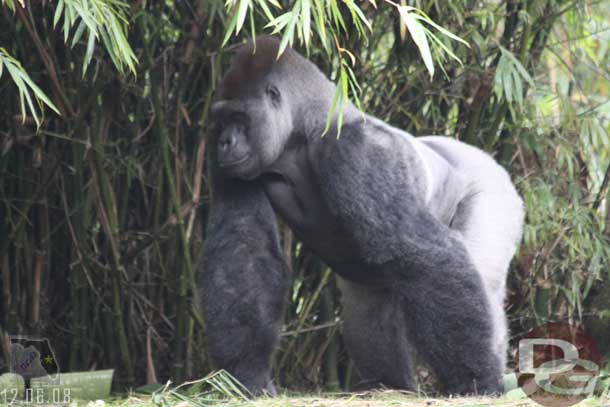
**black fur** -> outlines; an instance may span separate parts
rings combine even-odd
[[[202,304],[206,314],[206,330],[209,353],[218,366],[225,369],[240,380],[246,387],[254,392],[266,391],[273,393],[270,368],[271,356],[277,344],[289,283],[289,274],[279,246],[274,213],[259,182],[223,179],[222,185],[214,190],[214,200],[208,224],[208,233],[202,267],[205,272],[201,274]],[[218,186],[221,181],[214,179],[213,184]]]
[[[427,190],[432,188],[426,168],[410,136],[358,111],[350,105],[344,110],[344,125],[339,140],[331,134],[321,137],[335,88],[316,67],[290,48],[276,61],[278,42],[271,37],[258,38],[254,55],[252,44],[241,47],[219,88],[213,110],[217,124],[210,139],[213,194],[202,273],[202,296],[207,325],[209,353],[217,367],[226,369],[254,392],[273,391],[270,381],[270,361],[277,342],[289,280],[287,269],[280,251],[275,223],[276,212],[284,219],[298,237],[328,263],[339,274],[344,301],[345,340],[363,386],[383,385],[410,390],[414,385],[408,350],[412,345],[435,372],[446,394],[491,393],[499,392],[503,357],[493,349],[494,322],[484,284],[459,231],[448,226],[460,216],[458,209],[464,190],[450,171],[435,170],[432,176],[446,172],[439,184],[453,186],[441,197],[445,204],[431,206],[426,200]]]

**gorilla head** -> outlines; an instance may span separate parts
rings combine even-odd
[[[320,72],[316,66],[289,48],[277,59],[279,43],[276,38],[266,36],[257,38],[256,45],[249,43],[240,47],[234,57],[230,68],[220,83],[212,109],[212,113],[215,120],[215,137],[217,160],[219,166],[226,175],[247,180],[256,178],[267,169],[279,158],[294,130],[303,128],[302,122],[305,117],[312,116],[308,112],[316,100],[329,100],[328,94],[334,92],[334,85]]]

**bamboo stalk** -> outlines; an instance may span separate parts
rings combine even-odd
[[[31,304],[30,313],[31,323],[35,326],[39,323],[40,319],[40,309],[41,287],[41,281],[44,265],[45,256],[41,252],[37,250],[35,256],[33,271],[33,276],[31,298]]]
[[[151,72],[151,97],[156,119],[156,124],[154,129],[161,151],[165,178],[168,184],[173,211],[177,221],[177,230],[182,256],[179,261],[183,267],[178,267],[177,280],[177,297],[176,327],[175,342],[175,359],[173,375],[176,380],[181,380],[184,375],[184,364],[186,345],[185,337],[188,333],[187,328],[190,324],[189,299],[194,288],[190,283],[194,282],[194,277],[190,252],[182,215],[180,211],[181,206],[177,187],[175,183],[171,165],[169,139],[169,133],[165,123],[165,117],[160,98],[160,91],[156,85],[160,83],[155,73],[155,66],[150,49],[145,46],[145,53]]]
[[[326,285],[331,275],[331,270],[329,269],[322,271],[322,265],[320,261],[315,259],[312,272],[322,272],[321,278],[314,291],[310,297],[307,300],[303,307],[302,311],[300,312],[298,320],[296,324],[295,330],[298,331],[302,330],[308,318],[310,318],[313,307],[317,303],[323,289]],[[295,346],[296,346],[296,338],[288,343],[288,345],[284,351],[282,358],[279,364],[284,365],[287,361],[288,357],[291,356]]]
[[[330,339],[324,355],[324,375],[326,391],[337,392],[341,390],[338,371],[338,354],[337,331],[333,329],[329,334],[332,335]],[[330,284],[325,287],[325,288],[322,294],[321,301],[321,317],[323,322],[330,322],[335,320],[335,305],[332,290]]]
[[[102,120],[99,126],[99,131],[93,131],[93,154],[89,154],[89,162],[94,181],[93,185],[98,198],[98,207],[102,228],[110,243],[110,251],[112,256],[111,291],[113,315],[115,322],[114,330],[117,334],[117,342],[122,363],[125,369],[125,373],[128,382],[133,381],[133,367],[125,327],[126,326],[123,314],[121,290],[121,277],[124,273],[116,238],[118,232],[116,204],[106,174],[101,164],[103,160],[103,146],[101,142],[101,133],[107,131],[107,122]]]
[[[8,319],[9,311],[12,307],[11,282],[11,275],[9,267],[9,260],[8,253],[0,253],[0,273],[2,274],[3,300],[3,308],[5,311],[4,315],[2,315],[2,326],[8,326]]]

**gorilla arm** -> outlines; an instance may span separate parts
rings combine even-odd
[[[206,332],[209,355],[217,368],[225,369],[255,394],[263,391],[275,393],[271,382],[270,363],[273,352],[276,347],[289,285],[289,274],[279,246],[275,215],[259,182],[222,178],[213,174],[213,195],[202,264],[201,291],[202,304],[206,317]]]
[[[424,199],[420,195],[427,187],[421,183],[426,177],[416,159],[413,147],[404,147],[404,140],[397,139],[391,128],[368,123],[345,124],[340,139],[326,137],[319,147],[318,175],[323,198],[353,239],[358,252],[355,259],[333,266],[344,278],[369,285],[376,282],[391,287],[395,292],[404,316],[409,338],[419,353],[430,364],[447,393],[492,393],[500,391],[501,368],[499,359],[492,349],[492,325],[488,302],[479,276],[470,259],[464,246],[454,232],[434,218],[424,206]],[[353,270],[365,270],[355,274],[350,274]]]

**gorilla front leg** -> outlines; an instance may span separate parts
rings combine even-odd
[[[353,303],[355,310],[363,310],[358,316],[365,324],[362,330],[350,329],[350,319],[346,319],[346,342],[357,367],[362,365],[366,374],[386,385],[412,389],[408,367],[408,352],[410,344],[435,373],[444,392],[448,394],[492,394],[501,392],[502,359],[494,342],[494,326],[489,302],[480,277],[472,265],[465,249],[461,243],[448,235],[445,247],[439,242],[426,241],[424,236],[418,241],[403,239],[403,256],[377,263],[369,262],[369,276],[358,275],[356,279],[363,278],[366,283],[361,285],[360,295]],[[370,353],[377,354],[376,349],[380,349],[378,358],[371,357]],[[387,309],[395,309],[391,315],[387,313]],[[348,276],[348,272],[343,270],[341,275]],[[371,298],[376,306],[367,303]]]
[[[425,188],[421,183],[426,177],[415,164],[415,158],[406,161],[392,149],[382,149],[381,144],[368,143],[362,124],[346,124],[343,129],[341,139],[326,138],[319,163],[322,194],[327,204],[351,238],[357,257],[344,265],[338,264],[335,268],[343,277],[356,282],[360,281],[372,289],[376,285],[391,287],[397,293],[400,310],[406,324],[409,341],[431,366],[448,394],[499,393],[502,367],[493,342],[494,328],[490,306],[482,281],[457,233],[440,223],[427,209],[421,195]],[[367,272],[353,273],[353,264],[360,264]],[[388,353],[401,354],[401,349],[386,349]],[[369,136],[383,138],[382,129],[375,129],[382,133]]]
[[[234,376],[254,394],[264,392],[275,393],[271,381],[271,358],[276,347],[289,285],[289,274],[279,246],[274,213],[260,185],[256,182],[246,182],[234,180],[216,180],[208,226],[201,273],[201,298],[206,321],[207,346],[209,355],[216,368],[224,369]]]
[[[437,261],[427,260],[426,267],[400,267],[412,275],[400,282],[401,299],[410,342],[414,345],[422,359],[428,363],[438,378],[444,392],[451,394],[495,394],[501,392],[502,358],[497,352],[494,340],[494,326],[489,302],[478,274],[471,265],[464,249],[458,243],[452,251],[436,252]]]

